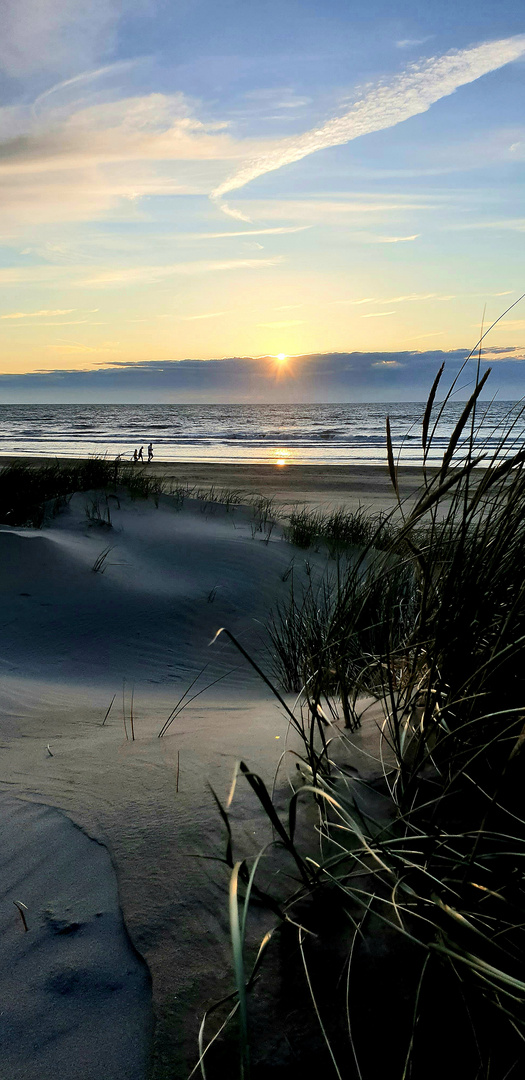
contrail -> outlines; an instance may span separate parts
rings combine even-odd
[[[212,192],[211,199],[220,199],[229,192],[239,189],[258,177],[292,163],[320,150],[346,143],[361,136],[392,127],[405,120],[427,111],[430,106],[459,88],[525,55],[525,35],[518,35],[463,50],[451,52],[437,58],[432,58],[410,67],[387,84],[381,83],[372,89],[345,114],[327,121],[324,125],[298,136],[279,140],[272,150],[250,161]]]

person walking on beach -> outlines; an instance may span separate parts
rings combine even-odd
[[[135,449],[133,453],[133,459],[134,463],[137,463],[138,459],[138,452],[136,448]]]
[[[138,459],[139,461],[143,461],[143,446],[141,446],[138,452]]]
[[[153,447],[151,441],[148,447],[148,462],[150,462],[153,458]]]

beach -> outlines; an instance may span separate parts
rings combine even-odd
[[[2,896],[9,932],[5,943],[4,970],[22,964],[30,941],[37,974],[31,982],[37,1020],[29,1051],[18,1020],[10,1019],[11,1079],[45,1080],[52,1060],[61,1060],[61,1080],[77,1075],[74,1045],[83,1047],[85,1080],[119,1080],[121,1053],[129,1054],[128,1079],[175,1080],[188,1076],[198,1059],[197,1034],[204,1010],[232,989],[227,899],[228,869],[223,863],[224,829],[210,786],[225,801],[236,762],[242,758],[271,785],[282,754],[277,789],[286,788],[286,770],[294,770],[293,743],[281,705],[250,665],[219,630],[225,626],[265,671],[271,668],[264,627],[269,613],[288,596],[292,569],[295,589],[322,574],[330,564],[326,551],[301,551],[284,540],[279,523],[269,531],[254,516],[253,506],[224,506],[219,497],[223,488],[275,499],[278,514],[295,505],[386,511],[394,505],[386,469],[154,464],[149,468],[168,484],[215,491],[217,501],[199,497],[132,500],[124,490],[108,495],[101,514],[100,493],[78,493],[56,513],[47,516],[41,529],[0,526],[0,586],[3,617],[0,786],[10,815],[3,825],[11,856]],[[97,938],[97,910],[106,910],[98,899],[79,915],[66,870],[80,859],[71,846],[80,829],[86,844],[103,845],[110,857],[97,873],[114,893],[110,942]],[[127,1030],[129,1047],[111,1054],[99,1032],[100,983],[92,977],[98,951],[124,949],[127,939],[137,962],[108,977],[113,1011],[105,1026]],[[250,789],[239,784],[233,813],[242,838],[254,852],[268,839],[264,817]],[[21,823],[29,805],[52,808],[62,851],[72,855],[58,863],[45,839],[45,816],[35,813],[27,827]],[[57,1052],[50,1056],[45,1034],[53,986]],[[402,472],[401,492],[412,497],[420,474],[411,469]],[[47,911],[56,909],[74,931],[54,934]],[[73,950],[93,933],[93,961],[81,961]],[[72,1032],[71,1015],[86,1002],[86,1023]],[[30,830],[31,852],[16,844],[20,829]],[[35,860],[46,878],[45,887],[33,882]],[[27,933],[13,900],[26,904]],[[39,954],[33,944],[37,934],[44,940]],[[366,724],[356,741],[370,738]],[[71,953],[58,957],[66,941]],[[263,1042],[263,1057],[274,1052]],[[370,772],[369,757],[359,763]],[[5,994],[12,994],[9,974]]]
[[[360,505],[374,512],[387,511],[393,508],[396,502],[387,466],[354,464],[344,465],[318,464],[314,465],[260,464],[219,463],[204,461],[186,462],[163,461],[155,458],[149,465],[138,464],[137,469],[145,468],[169,485],[179,485],[206,490],[242,492],[248,494],[259,494],[274,500],[278,506],[308,505],[327,509],[342,506],[355,511]],[[421,466],[400,465],[399,469],[401,496],[411,500],[423,482]],[[58,461],[62,464],[82,461],[78,458],[25,457],[12,455],[0,455],[0,467],[20,460],[33,467]],[[428,475],[433,476],[437,469],[429,468]]]

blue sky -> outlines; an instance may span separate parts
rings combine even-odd
[[[4,30],[0,44],[0,325],[3,341],[0,390],[3,400],[107,400],[206,400],[302,400],[419,398],[434,357],[472,348],[483,318],[486,326],[518,297],[523,287],[523,211],[525,26],[521,3],[359,3],[294,0],[216,3],[157,0],[4,0]],[[511,397],[524,391],[525,309],[519,304],[486,340],[495,389]],[[352,356],[329,384],[325,374],[333,356]],[[238,357],[235,379],[231,368],[205,362]],[[274,377],[276,355],[295,358],[283,362],[278,381]],[[251,357],[263,374],[253,385]]]

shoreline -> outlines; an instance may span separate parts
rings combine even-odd
[[[396,502],[387,465],[305,465],[293,464],[281,466],[271,464],[192,462],[173,462],[154,459],[152,463],[138,466],[166,481],[203,489],[228,489],[272,498],[279,506],[299,504],[327,509],[342,506],[354,510],[360,507],[376,512],[391,510]],[[422,467],[410,465],[399,465],[401,498],[410,500],[421,487],[423,476]],[[58,461],[64,464],[76,464],[86,459],[72,458],[37,457],[18,455],[0,455],[0,467],[18,461],[35,466],[41,466]],[[431,477],[439,470],[434,467],[426,469]]]

